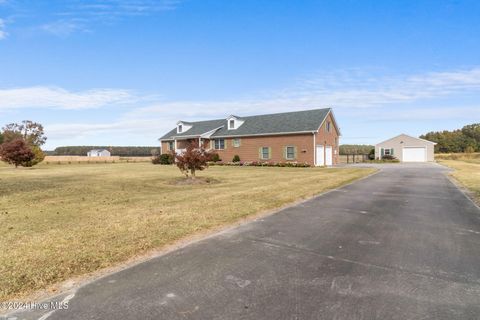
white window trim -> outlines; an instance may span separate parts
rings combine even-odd
[[[285,146],[285,159],[288,160],[295,160],[295,146],[292,146],[288,145],[290,146]],[[288,157],[288,148],[293,148],[293,157],[291,158]]]
[[[261,151],[261,160],[269,160],[270,158],[270,147],[261,147],[262,148]],[[266,148],[267,150],[267,156],[265,159],[264,154],[264,149]]]
[[[241,145],[241,139],[239,138],[233,138],[232,141],[232,146],[236,148],[240,147]],[[238,145],[235,143],[237,140],[238,144]]]
[[[224,138],[217,138],[219,139],[214,139],[213,144],[214,150],[225,150],[225,140]],[[224,147],[222,148],[217,148],[217,144],[216,146],[217,141],[221,141],[219,140],[223,140],[223,145]],[[219,144],[220,146],[220,143]]]
[[[227,121],[227,129],[230,130],[235,130],[239,128],[244,122],[244,120],[241,120],[232,115],[226,119]],[[233,122],[234,125],[232,129],[230,126],[230,121],[234,121]]]
[[[185,123],[181,121],[177,122],[177,134],[181,134],[186,132],[193,127],[192,126],[192,125]],[[180,132],[180,128],[181,126],[182,130]]]

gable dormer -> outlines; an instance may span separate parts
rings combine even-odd
[[[177,134],[179,134],[183,133],[187,131],[191,128],[192,128],[192,124],[187,122],[182,121],[178,121],[180,122],[177,122]]]
[[[245,121],[235,115],[231,115],[226,119],[227,121],[227,129],[230,130],[235,130],[239,128],[244,122]]]

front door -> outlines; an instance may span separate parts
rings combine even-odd
[[[316,166],[324,166],[325,164],[325,159],[324,146],[322,145],[317,145],[316,148]]]

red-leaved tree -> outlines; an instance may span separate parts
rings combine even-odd
[[[180,170],[187,178],[192,177],[190,178],[195,179],[195,174],[197,170],[201,171],[208,167],[208,162],[212,156],[212,152],[204,149],[203,143],[201,146],[197,141],[193,141],[188,143],[185,151],[179,154],[174,154],[175,159],[175,163]]]
[[[31,161],[33,161],[35,157],[34,153],[23,139],[17,139],[4,143],[0,145],[0,157],[2,161],[15,165],[15,167],[22,166],[30,166]]]

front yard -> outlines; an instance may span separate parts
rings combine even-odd
[[[263,211],[276,208],[302,198],[306,198],[349,182],[372,173],[374,169],[350,168],[325,169],[315,168],[211,167],[198,175],[211,177],[216,183],[205,185],[175,185],[170,183],[180,176],[178,169],[171,166],[154,166],[147,163],[100,164],[43,165],[30,169],[16,169],[0,165],[0,290],[0,301],[24,296],[35,290],[45,288],[74,276],[82,275],[117,264],[190,235],[232,223],[244,217]]]
[[[450,174],[463,185],[470,190],[477,201],[477,203],[480,203],[480,159],[466,159],[464,160],[441,160],[439,162],[456,170]]]

